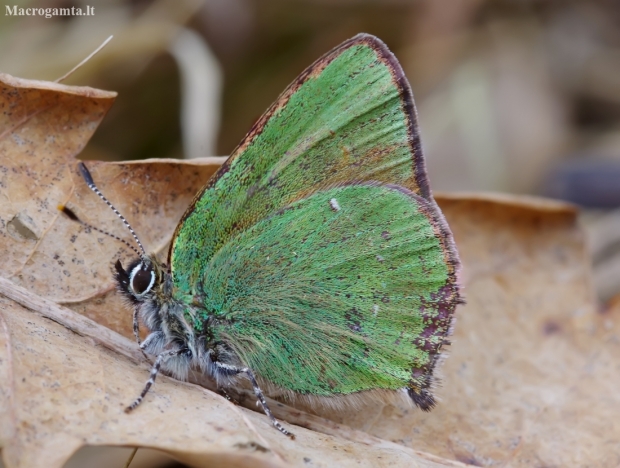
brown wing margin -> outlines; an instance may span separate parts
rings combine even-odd
[[[344,42],[318,59],[301,73],[285,90],[261,117],[257,120],[238,146],[233,151],[229,157],[196,195],[181,218],[173,235],[173,239],[177,237],[179,231],[185,220],[193,211],[196,203],[208,189],[212,187],[229,169],[233,161],[241,155],[244,151],[263,130],[267,123],[277,110],[285,106],[291,97],[309,78],[318,74],[332,61],[344,51],[354,46],[364,44],[375,50],[378,56],[387,66],[399,91],[404,113],[407,117],[408,125],[408,142],[411,149],[414,178],[416,187],[408,187],[426,199],[432,202],[432,196],[426,173],[426,168],[422,150],[417,121],[417,114],[410,86],[396,57],[380,39],[365,33],[361,33]],[[171,256],[174,243],[172,243],[168,255],[168,263],[171,264]]]

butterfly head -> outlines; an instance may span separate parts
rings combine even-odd
[[[119,259],[115,265],[116,272],[115,277],[119,288],[123,294],[133,302],[142,302],[151,296],[156,291],[163,280],[164,274],[163,268],[155,258],[149,256],[145,256],[133,261],[125,271]]]
[[[120,219],[133,236],[135,243],[139,249],[115,235],[83,222],[69,209],[63,206],[58,207],[73,220],[112,237],[124,243],[140,256],[130,264],[126,271],[119,260],[115,264],[116,273],[115,277],[120,291],[134,303],[141,303],[153,296],[154,292],[159,290],[161,284],[165,284],[165,266],[160,263],[155,256],[147,254],[143,246],[135,232],[123,215],[112,205],[96,186],[90,173],[83,162],[77,166],[89,188],[99,196]],[[164,288],[164,294],[170,288]]]

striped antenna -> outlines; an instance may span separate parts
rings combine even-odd
[[[81,220],[72,210],[67,207],[63,205],[59,205],[58,208],[61,211],[70,219],[80,224],[85,227],[99,232],[103,234],[113,238],[123,243],[136,253],[138,256],[142,256],[136,247],[132,245],[127,241],[113,234]]]
[[[136,234],[131,226],[125,218],[107,199],[100,191],[95,184],[92,177],[90,173],[83,162],[80,162],[78,166],[82,176],[90,189],[98,195],[113,211],[121,220],[131,233],[142,253],[141,254],[137,252],[142,258],[146,258],[146,253],[144,248]]]

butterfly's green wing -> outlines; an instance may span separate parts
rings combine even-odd
[[[295,202],[230,239],[209,261],[202,284],[204,306],[214,317],[211,322],[212,339],[228,344],[257,375],[283,388],[304,394],[327,396],[373,389],[395,389],[408,387],[419,393],[427,389],[432,367],[448,332],[457,293],[450,272],[450,255],[442,246],[433,206],[429,202],[401,187],[355,184],[321,191]]]
[[[413,400],[424,408],[433,405],[429,390],[434,362],[446,334],[458,298],[457,273],[459,263],[451,234],[430,193],[419,141],[413,99],[400,65],[383,43],[370,35],[358,35],[322,57],[299,76],[254,126],[236,150],[195,199],[177,227],[169,255],[176,299],[193,305],[205,303],[198,311],[189,307],[187,317],[198,332],[204,329],[204,322],[215,314],[232,313],[223,305],[243,294],[262,291],[263,308],[257,294],[247,310],[235,309],[235,320],[224,321],[217,330],[258,374],[283,388],[307,393],[332,394],[371,388],[411,387]],[[379,283],[388,295],[383,296],[375,283],[368,289],[378,272],[388,262],[371,263],[369,259],[384,255],[368,246],[366,260],[347,260],[360,273],[346,282],[325,274],[325,258],[315,264],[301,256],[310,255],[314,249],[296,250],[296,245],[282,241],[280,247],[308,266],[304,274],[323,279],[310,285],[297,284],[295,300],[307,300],[305,312],[292,321],[293,313],[274,321],[267,318],[288,308],[293,289],[269,288],[267,278],[253,286],[246,282],[241,290],[234,284],[242,280],[224,269],[214,269],[214,261],[225,262],[230,249],[244,249],[260,225],[264,231],[258,238],[269,239],[264,222],[291,216],[298,210],[286,206],[312,206],[316,196],[341,185],[359,185],[365,182],[399,185],[418,195],[401,198],[402,216],[382,219],[385,225],[407,224],[409,216],[424,224],[429,242],[434,239],[433,255],[416,244],[418,237],[403,238],[400,245],[388,240],[399,260],[400,276]],[[328,344],[335,351],[327,380],[305,375],[307,362],[325,357],[317,351]],[[270,260],[266,254],[264,267],[250,270],[293,280],[292,274],[304,279],[301,270],[267,268]],[[383,215],[369,202],[358,219],[360,232],[365,231],[364,218]],[[362,245],[341,242],[350,258]],[[408,299],[403,289],[413,285],[418,289]],[[274,352],[273,343],[278,335],[283,353]],[[330,289],[319,294],[312,289],[327,284]],[[335,376],[349,368],[359,369],[347,376]],[[242,263],[235,263],[235,274],[243,275]],[[255,321],[244,329],[243,315]],[[351,217],[355,199],[345,212]],[[291,230],[299,221],[289,218]],[[326,241],[315,237],[315,247]],[[403,271],[410,268],[408,284]],[[215,270],[225,279],[215,280]],[[365,327],[375,330],[369,338]],[[303,332],[304,340],[293,338]],[[362,332],[353,330],[358,322]],[[378,306],[378,313],[367,320]],[[307,287],[305,296],[297,295]]]
[[[322,188],[349,181],[376,181],[401,185],[430,200],[430,194],[417,129],[414,104],[409,86],[397,60],[382,42],[372,36],[361,34],[347,41],[321,58],[302,73],[259,120],[226,162],[197,196],[179,224],[174,236],[169,259],[172,268],[175,285],[185,294],[191,295],[211,256],[234,234],[245,229],[271,213]]]

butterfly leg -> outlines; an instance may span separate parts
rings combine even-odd
[[[231,375],[243,373],[247,376],[251,383],[255,394],[259,401],[265,413],[269,418],[274,426],[282,433],[292,439],[295,438],[294,434],[287,430],[273,415],[267,404],[266,400],[262,391],[257,382],[252,370],[246,367],[245,368],[241,368],[218,362],[215,362],[216,367],[221,370],[224,374]]]
[[[138,308],[135,308],[133,314],[133,330],[136,341],[142,353],[149,363],[151,361],[149,357],[144,350],[140,337],[139,325],[138,312]]]
[[[153,366],[148,380],[146,383],[144,388],[141,393],[125,410],[126,413],[133,411],[142,401],[155,381],[157,375],[160,369],[162,363],[170,358],[178,355],[188,351],[185,349],[175,349],[173,350],[168,350],[163,352],[158,355]]]

